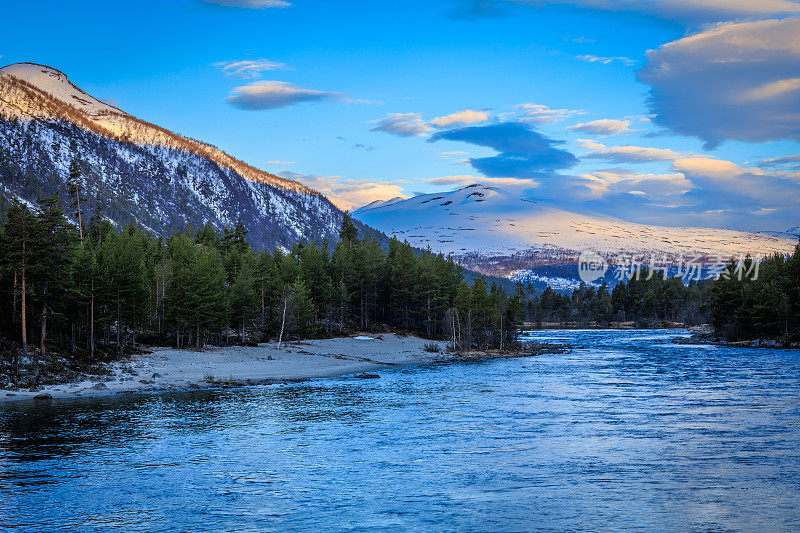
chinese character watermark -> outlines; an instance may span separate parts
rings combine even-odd
[[[745,254],[730,257],[697,255],[693,256],[648,255],[628,253],[606,258],[600,253],[590,250],[583,250],[578,259],[578,276],[583,282],[590,284],[608,276],[619,282],[626,280],[650,280],[657,276],[665,280],[671,277],[679,278],[686,284],[707,279],[718,279],[757,280],[762,257]]]

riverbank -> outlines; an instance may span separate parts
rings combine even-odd
[[[96,376],[76,382],[41,386],[34,390],[22,389],[16,390],[0,389],[0,401],[60,398],[93,397],[119,394],[206,388],[237,385],[247,385],[280,381],[291,381],[352,374],[356,377],[369,377],[379,370],[413,364],[429,363],[443,359],[441,353],[426,353],[424,344],[431,342],[417,337],[387,334],[378,336],[359,336],[285,343],[279,348],[276,343],[267,343],[256,346],[207,347],[203,351],[163,348],[158,348],[149,353],[135,355],[106,365],[109,374]]]
[[[711,345],[735,348],[762,348],[788,350],[800,350],[800,342],[787,342],[781,339],[759,339],[751,340],[731,341],[721,340],[701,335],[691,335],[687,337],[680,337],[673,339],[675,343],[681,344],[704,345]]]
[[[800,342],[794,341],[790,342],[784,339],[774,339],[770,338],[749,340],[731,341],[716,338],[713,329],[708,325],[702,325],[689,328],[690,334],[688,337],[679,337],[672,340],[675,342],[681,344],[710,345],[722,346],[736,348],[766,348],[777,349],[800,350]]]

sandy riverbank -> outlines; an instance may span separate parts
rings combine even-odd
[[[42,394],[48,394],[55,398],[93,397],[117,394],[202,388],[218,386],[222,383],[253,384],[274,380],[294,380],[364,373],[406,365],[431,362],[440,358],[435,354],[425,352],[423,346],[428,341],[412,336],[387,335],[373,337],[353,337],[306,341],[285,344],[279,349],[275,343],[262,344],[257,347],[208,347],[202,351],[170,349],[156,349],[152,353],[134,356],[126,361],[115,362],[109,365],[110,375],[74,383],[44,386],[38,391],[0,389],[0,401],[28,400]]]

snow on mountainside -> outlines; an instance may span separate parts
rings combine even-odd
[[[30,63],[17,63],[0,68],[0,73],[12,76],[29,84],[57,100],[71,105],[84,114],[96,119],[111,114],[127,115],[120,110],[96,99],[73,85],[65,75],[56,69]]]
[[[665,227],[626,222],[615,218],[583,215],[558,209],[540,202],[522,199],[501,189],[479,185],[471,185],[452,192],[422,195],[380,206],[366,206],[354,212],[353,216],[364,223],[416,246],[450,254],[467,267],[487,274],[520,278],[520,273],[533,268],[577,263],[581,251],[598,252],[612,264],[619,264],[624,258],[659,259],[668,265],[698,257],[705,264],[750,253],[754,256],[790,252],[797,241],[786,237],[759,233],[707,228]]]
[[[387,200],[376,200],[365,205],[360,208],[359,211],[363,211],[369,209],[374,209],[374,208],[387,206],[398,202],[406,199],[402,197],[395,197]]]
[[[241,219],[250,230],[249,239],[258,247],[287,246],[300,239],[312,240],[333,239],[337,235],[342,213],[321,194],[298,183],[264,172],[232,157],[212,145],[181,136],[132,116],[89,95],[72,84],[64,74],[53,68],[29,63],[20,63],[0,68],[0,181],[7,195],[31,201],[55,193],[65,194],[70,161],[77,156],[83,170],[82,187],[89,196],[88,209],[121,224],[134,222],[163,235],[190,225],[201,226],[208,221],[218,228]]]

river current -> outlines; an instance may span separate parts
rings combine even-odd
[[[327,378],[304,382],[193,392],[0,404],[0,529],[7,531],[357,531],[368,530],[549,531],[582,530],[701,531],[800,531],[800,352],[671,343],[683,331],[535,331],[527,337],[574,345],[568,353],[460,364],[423,365],[380,371],[380,379]]]

